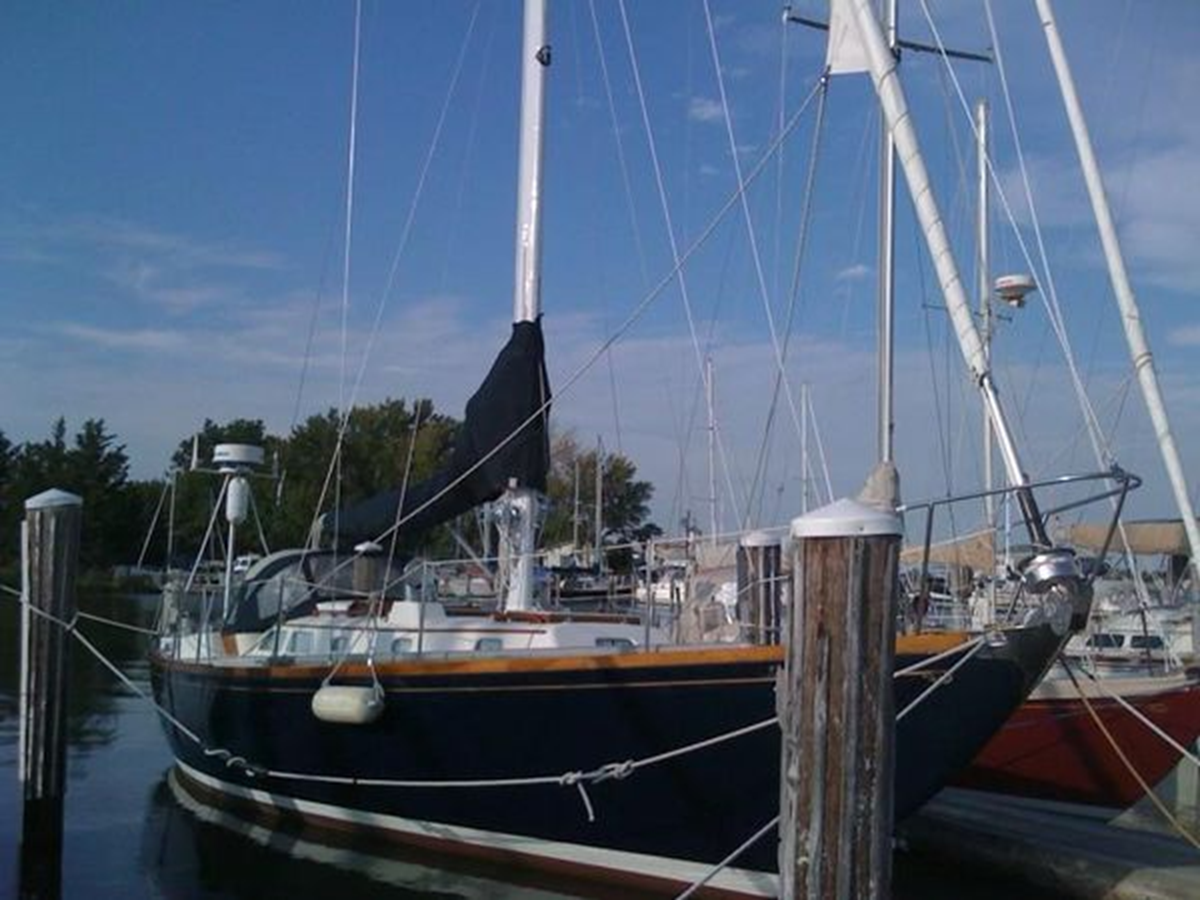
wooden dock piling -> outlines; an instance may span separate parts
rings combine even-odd
[[[27,500],[22,536],[23,574],[26,603],[22,608],[22,646],[20,700],[20,755],[19,774],[23,789],[21,868],[21,893],[23,897],[53,898],[60,894],[63,803],[65,792],[67,666],[69,637],[61,623],[72,621],[76,608],[75,581],[83,500],[64,491],[50,490]]]
[[[891,485],[888,490],[863,493],[858,501],[842,500],[792,521],[795,542],[793,599],[780,694],[782,740],[780,826],[780,883],[782,898],[883,900],[890,892],[895,717],[892,693],[897,568],[901,526],[896,508],[895,470],[889,466],[868,483]]]
[[[778,536],[766,532],[756,531],[746,535],[740,541],[737,552],[737,616],[750,641],[757,644],[780,644],[781,596],[781,542]]]

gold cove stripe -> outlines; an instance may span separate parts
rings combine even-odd
[[[514,655],[461,659],[394,660],[376,663],[373,670],[381,677],[493,674],[524,672],[600,671],[704,665],[761,664],[777,665],[782,663],[784,649],[780,646],[741,645],[732,647],[711,647],[632,652],[585,654],[565,652],[561,655]],[[152,659],[161,669],[186,673],[202,673],[231,678],[311,679],[328,671],[329,662],[283,665],[244,666],[188,662],[156,654]],[[971,636],[964,632],[946,632],[933,634],[905,635],[896,638],[897,655],[925,655],[949,650],[966,642]],[[372,670],[363,663],[345,663],[338,671],[346,677],[369,677]]]

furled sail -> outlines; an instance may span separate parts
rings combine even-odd
[[[499,353],[483,383],[467,403],[464,422],[456,438],[449,465],[423,483],[386,491],[327,517],[328,534],[343,545],[378,538],[400,521],[400,537],[407,541],[468,510],[498,497],[513,480],[519,486],[545,491],[550,459],[548,429],[550,390],[545,367],[543,334],[539,320],[515,322],[508,342]]]

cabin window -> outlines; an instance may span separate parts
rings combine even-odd
[[[623,650],[631,650],[635,648],[635,644],[631,639],[622,637],[597,637],[594,645],[598,648],[605,648]]]
[[[498,652],[503,650],[503,639],[496,637],[487,637],[478,639],[475,645],[476,652]]]
[[[391,643],[391,655],[398,656],[411,653],[413,644],[411,637],[394,637]]]
[[[312,650],[312,640],[313,636],[310,632],[304,631],[295,631],[290,637],[288,643],[288,652],[293,655],[300,656],[311,654]]]
[[[330,648],[331,655],[337,656],[346,652],[348,644],[348,637],[343,635],[332,637]]]
[[[1164,645],[1162,638],[1156,635],[1132,635],[1130,639],[1130,647],[1133,649],[1139,649],[1162,650]]]
[[[1118,649],[1124,646],[1124,635],[1108,633],[1099,633],[1090,637],[1087,642],[1087,646],[1099,649]]]

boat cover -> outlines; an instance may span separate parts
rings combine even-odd
[[[481,386],[467,402],[463,425],[456,436],[449,465],[423,483],[391,489],[326,517],[325,536],[346,547],[361,541],[377,540],[400,522],[400,538],[408,545],[431,528],[498,497],[512,481],[519,486],[545,492],[550,458],[548,432],[550,390],[545,367],[543,334],[539,320],[514,323],[509,341],[499,353]]]

